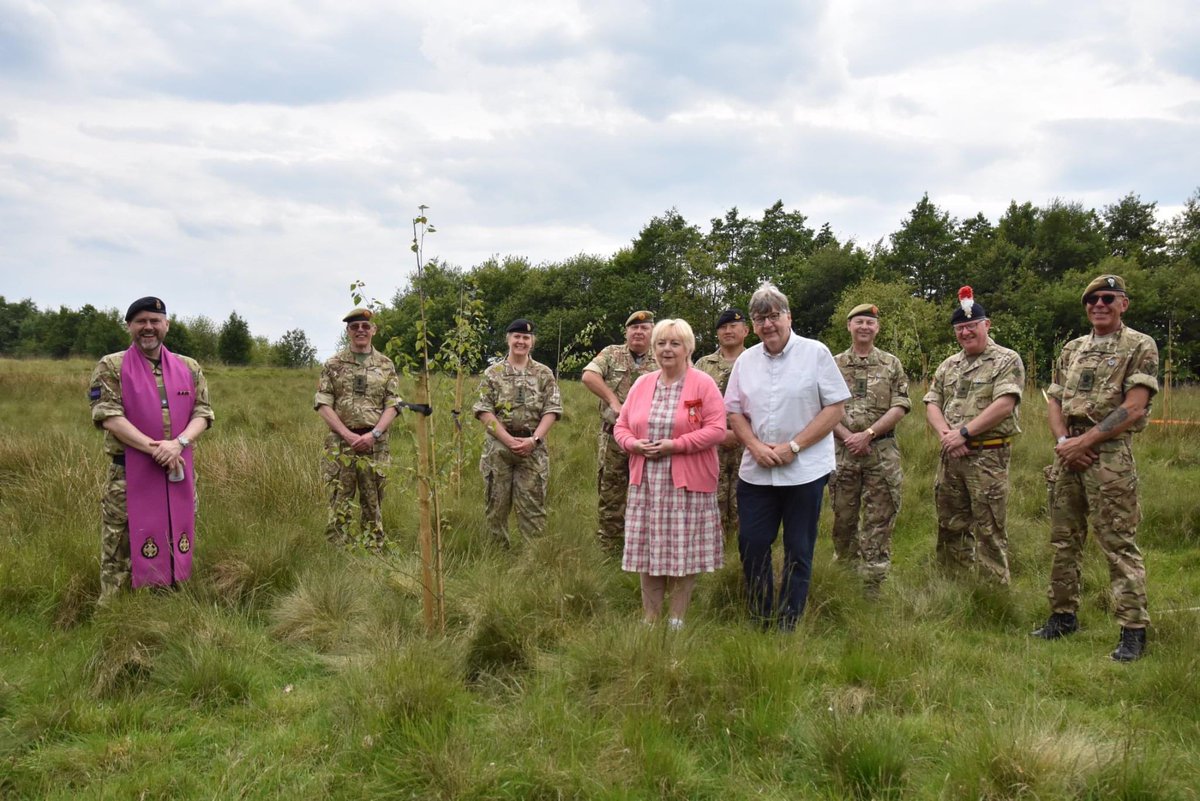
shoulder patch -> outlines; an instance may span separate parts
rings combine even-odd
[[[100,384],[94,384],[89,389],[88,395],[89,401],[97,401],[101,398],[102,390]]]

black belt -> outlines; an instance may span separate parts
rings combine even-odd
[[[366,427],[362,428],[348,428],[353,433],[360,435],[371,433],[374,429],[371,427]]]
[[[509,434],[514,437],[528,438],[533,436],[533,431],[526,429],[513,430],[515,429],[507,429]]]
[[[121,454],[112,456],[112,463],[118,466],[125,467],[126,462],[125,455]]]
[[[885,433],[877,435],[873,438],[873,441],[878,441],[888,439],[894,437],[894,431],[889,431]]]
[[[601,431],[606,434],[611,434],[614,430],[614,424],[606,422],[602,422]]]

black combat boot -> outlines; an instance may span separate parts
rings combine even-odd
[[[1122,627],[1117,647],[1110,655],[1114,661],[1123,662],[1132,662],[1142,657],[1145,648],[1146,638],[1146,629]]]
[[[1031,636],[1047,640],[1052,640],[1073,634],[1078,630],[1078,623],[1075,613],[1052,613],[1045,624],[1040,628],[1031,632]]]

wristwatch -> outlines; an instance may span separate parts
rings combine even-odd
[[[383,436],[383,432],[377,429],[373,429],[370,433],[371,433],[373,437],[377,440]]]
[[[535,434],[532,438],[535,443],[535,445],[540,445],[543,441],[541,437],[536,435]]]
[[[866,434],[867,432],[871,437],[873,440],[877,435],[873,428],[874,427],[869,427],[865,430]]]
[[[186,436],[180,435],[177,439],[182,449],[186,448],[192,443]]]
[[[969,440],[970,436],[966,424],[959,429],[960,434],[964,440]]]
[[[789,440],[788,444],[793,454],[799,454],[801,449],[799,445],[793,440]]]

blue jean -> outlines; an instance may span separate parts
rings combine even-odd
[[[737,490],[740,520],[738,543],[745,578],[748,604],[752,618],[764,625],[768,625],[776,614],[780,629],[792,630],[804,610],[811,579],[813,555],[824,488],[828,480],[827,475],[806,484],[785,486],[754,485],[739,479]],[[784,562],[776,613],[771,550],[782,522],[783,530]]]

